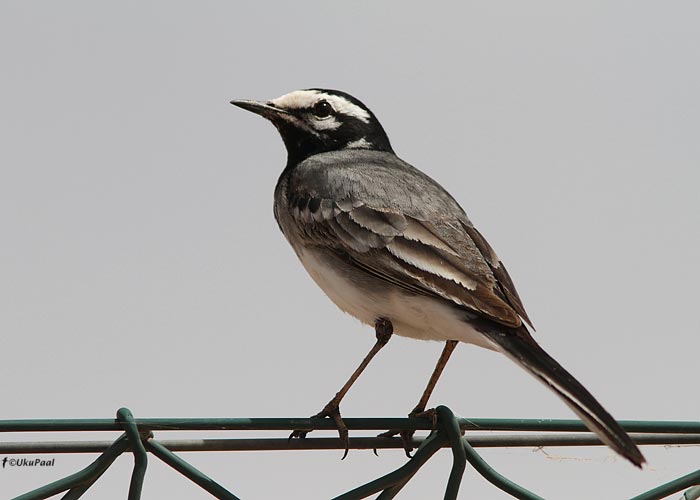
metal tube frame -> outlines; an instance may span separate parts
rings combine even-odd
[[[155,440],[153,431],[214,430],[260,431],[279,430],[334,430],[334,423],[326,419],[300,418],[136,419],[128,409],[120,408],[115,419],[21,420],[0,420],[0,432],[113,431],[124,432],[115,441],[55,442],[0,442],[0,453],[101,453],[95,461],[82,470],[17,497],[12,500],[40,500],[65,492],[62,500],[77,500],[90,488],[122,453],[129,452],[134,455],[134,465],[130,482],[128,500],[140,500],[149,452],[217,498],[224,500],[240,500],[239,498],[177,455],[173,451],[214,451],[340,449],[345,446],[338,438],[310,438],[292,441],[276,438]],[[518,499],[538,500],[542,498],[498,473],[476,452],[475,447],[550,446],[589,446],[603,444],[577,420],[519,419],[459,419],[446,406],[438,406],[436,427],[432,429],[430,420],[414,418],[348,418],[344,420],[350,430],[431,430],[427,438],[414,440],[417,450],[413,457],[396,470],[338,496],[332,500],[359,500],[378,493],[377,500],[393,499],[424,464],[443,447],[452,451],[453,461],[443,499],[456,500],[467,463],[496,487]],[[649,445],[700,444],[700,421],[621,421],[621,425],[631,434],[636,443]],[[684,490],[682,500],[700,500],[700,469],[631,498],[631,500],[659,500]],[[404,448],[400,438],[363,437],[350,439],[350,449],[371,449]],[[505,434],[463,437],[465,431],[551,432],[555,435],[528,434],[524,435]]]

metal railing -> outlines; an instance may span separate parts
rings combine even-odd
[[[216,498],[226,500],[239,500],[236,496],[174,453],[180,451],[301,450],[342,449],[343,445],[338,438],[311,438],[290,440],[283,438],[253,438],[156,440],[153,433],[157,431],[208,431],[335,430],[334,423],[328,419],[302,418],[135,419],[129,409],[121,408],[116,419],[11,420],[0,421],[0,432],[113,431],[123,431],[122,436],[112,441],[0,442],[0,453],[10,454],[69,453],[101,453],[96,460],[81,471],[14,498],[14,500],[41,500],[64,492],[63,500],[77,500],[90,488],[121,454],[128,452],[134,455],[134,464],[128,496],[129,500],[139,500],[150,453],[197,484]],[[511,419],[458,419],[446,406],[438,406],[435,429],[427,419],[405,418],[348,418],[344,420],[350,430],[380,431],[388,429],[432,431],[425,439],[413,439],[418,450],[405,464],[392,472],[338,496],[333,500],[358,500],[378,494],[377,500],[393,499],[424,464],[441,448],[450,448],[454,461],[444,494],[446,500],[456,499],[467,463],[496,487],[518,499],[529,500],[543,500],[540,496],[513,482],[492,468],[476,451],[476,447],[590,446],[603,444],[577,420]],[[620,421],[622,427],[630,433],[636,443],[643,445],[700,445],[700,422],[658,421]],[[684,491],[682,500],[700,500],[700,469],[636,496],[631,500],[656,500]],[[404,448],[400,438],[373,437],[350,438],[350,449],[373,449]],[[530,434],[482,435],[475,431],[506,431]],[[469,431],[469,439],[463,436],[464,431]]]

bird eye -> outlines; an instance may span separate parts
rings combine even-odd
[[[322,100],[318,102],[313,106],[313,112],[316,117],[321,118],[325,118],[331,115],[333,111],[332,107],[326,100]]]

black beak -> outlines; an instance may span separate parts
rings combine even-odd
[[[270,103],[250,100],[232,100],[230,103],[241,108],[259,115],[268,119],[272,119],[282,114],[289,114],[288,112],[276,107]]]

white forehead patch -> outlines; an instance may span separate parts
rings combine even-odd
[[[279,97],[271,101],[274,105],[282,109],[292,110],[293,109],[309,109],[316,103],[321,100],[326,100],[333,108],[336,112],[356,118],[366,123],[370,121],[370,115],[368,111],[361,107],[351,102],[343,97],[330,94],[315,90],[298,90]]]

